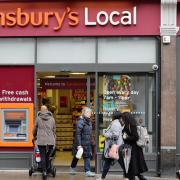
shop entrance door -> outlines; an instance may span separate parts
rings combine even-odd
[[[90,107],[94,113],[95,91],[95,76],[92,72],[91,74],[86,72],[84,73],[70,72],[72,73],[66,72],[38,72],[37,75],[37,106],[37,110],[40,110],[41,105],[46,105],[51,112],[52,112],[54,117],[56,121],[56,137],[57,135],[56,146],[57,150],[56,157],[54,163],[57,166],[68,166],[69,168],[72,158],[72,146],[75,138],[76,130],[76,123],[81,113],[82,107],[86,106]],[[92,118],[93,128],[93,136],[95,140],[95,117],[93,112]],[[84,164],[83,160],[78,161],[78,167]],[[92,165],[94,165],[94,161],[92,161]]]

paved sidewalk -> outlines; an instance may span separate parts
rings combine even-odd
[[[3,180],[42,180],[42,178],[41,173],[35,173],[30,177],[29,178],[28,171],[15,171],[17,170],[11,171],[11,170],[9,171],[0,171],[0,179]],[[71,175],[67,172],[68,173],[57,172],[57,174],[55,178],[51,177],[48,177],[49,180],[83,180],[94,180],[101,175],[96,175],[96,177],[92,178],[85,177],[84,174],[85,173],[78,173],[75,175]],[[109,175],[109,173],[106,179],[109,180],[123,180],[123,179],[122,175]],[[165,178],[160,178],[145,176],[149,179],[147,180],[175,180],[175,178],[169,178],[171,177]]]

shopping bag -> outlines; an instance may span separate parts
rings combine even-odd
[[[111,158],[109,156],[109,152],[112,146],[112,145],[117,144],[117,137],[110,137],[112,138],[108,138],[105,140],[104,151],[104,157],[107,158]]]
[[[117,160],[119,160],[119,145],[115,144],[113,144],[109,150],[108,157],[109,155],[109,158]]]

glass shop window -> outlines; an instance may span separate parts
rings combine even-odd
[[[131,74],[120,74],[103,74],[99,75],[99,101],[98,99],[99,105],[99,116],[98,114],[99,120],[99,152],[103,152],[105,136],[104,138],[103,133],[103,129],[106,129],[112,120],[112,113],[116,110],[122,112],[131,112],[135,119],[136,119],[137,123],[142,122],[142,125],[147,127],[151,140],[148,149],[144,150],[147,152],[153,152],[155,149],[155,119],[154,120],[155,107],[154,103],[155,95],[154,80],[153,76],[145,74],[141,75]]]

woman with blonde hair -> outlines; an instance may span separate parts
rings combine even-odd
[[[84,149],[83,150],[84,168],[86,177],[93,177],[96,175],[90,171],[90,159],[92,155],[92,121],[91,119],[92,111],[89,107],[85,107],[82,109],[82,113],[77,122],[76,127],[76,132],[75,141],[73,145],[72,151],[73,155],[73,159],[71,163],[70,169],[70,173],[73,174],[77,173],[76,172],[76,167],[79,159],[76,156],[77,153],[80,148]]]

